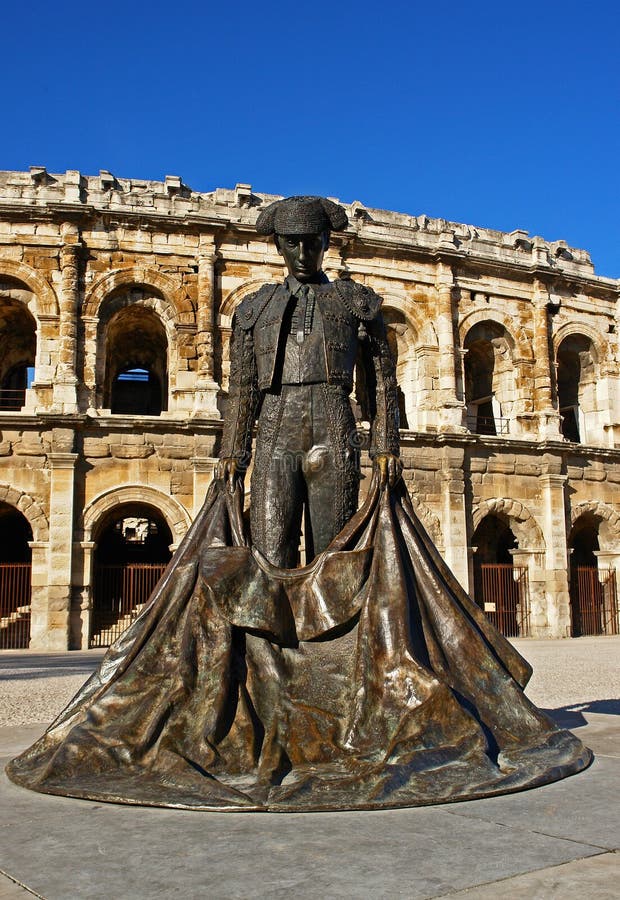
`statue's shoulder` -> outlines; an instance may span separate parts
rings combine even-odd
[[[381,297],[374,292],[371,288],[348,279],[338,279],[332,283],[345,306],[357,318],[364,321],[370,321],[376,317],[379,311],[382,301]]]
[[[242,329],[247,330],[253,327],[258,317],[265,307],[279,286],[276,284],[265,284],[257,291],[244,298],[235,310],[235,315],[236,321]]]

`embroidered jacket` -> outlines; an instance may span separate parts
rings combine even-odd
[[[371,425],[370,456],[386,452],[399,454],[397,391],[394,362],[387,342],[383,320],[380,311],[381,298],[368,288],[349,280],[311,284],[323,329],[322,349],[324,356],[321,367],[329,384],[341,384],[350,392],[353,386],[353,375],[357,360],[361,367]],[[283,285],[268,284],[241,302],[234,315],[230,352],[230,381],[227,413],[225,418],[220,458],[235,457],[247,463],[251,454],[252,431],[263,391],[280,389],[283,349],[288,337],[283,326],[292,294],[289,278]]]

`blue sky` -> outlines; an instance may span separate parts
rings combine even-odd
[[[168,2],[45,3],[35,0],[3,10],[1,169],[21,169],[40,164],[55,172],[76,168],[89,175],[107,168],[120,177],[158,179],[178,173],[191,188],[205,191],[249,181],[256,191],[285,194],[318,193],[412,214],[422,214],[509,231],[519,228],[589,250],[599,274],[620,278],[619,210],[620,206],[620,68],[618,49],[620,4],[609,2],[516,3],[494,2],[340,2],[328,3]]]

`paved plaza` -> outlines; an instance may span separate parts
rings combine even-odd
[[[0,900],[36,896],[46,900],[175,897],[220,900],[231,898],[480,898],[590,900],[620,897],[618,779],[620,768],[620,637],[596,637],[561,641],[519,640],[514,643],[536,668],[527,694],[593,749],[596,759],[586,772],[536,790],[483,800],[414,809],[362,812],[293,814],[211,813],[120,806],[41,795],[16,787],[1,774]],[[99,651],[48,654],[6,651],[0,653],[0,767],[31,743],[68,701],[103,656]]]

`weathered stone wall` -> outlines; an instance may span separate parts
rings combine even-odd
[[[92,565],[100,524],[117,507],[136,503],[161,512],[177,545],[201,504],[216,460],[229,368],[229,343],[233,312],[240,301],[263,283],[282,279],[283,263],[272,242],[257,238],[253,227],[259,209],[275,197],[253,194],[249,185],[199,195],[173,176],[160,183],[116,178],[106,171],[93,178],[72,171],[59,176],[34,167],[28,172],[0,172],[0,334],[4,353],[0,379],[17,362],[35,366],[21,409],[0,411],[0,502],[18,508],[31,524],[33,564],[32,647],[55,649],[87,645],[92,604]],[[620,483],[619,282],[595,275],[588,253],[517,230],[508,234],[450,222],[369,209],[356,202],[348,207],[350,228],[334,238],[324,261],[328,276],[358,279],[381,294],[400,384],[404,475],[418,515],[462,583],[473,588],[473,535],[487,514],[506,522],[517,540],[514,561],[528,569],[532,634],[565,636],[570,630],[568,566],[570,529],[586,513],[600,522],[599,543],[605,564],[620,567]],[[129,358],[132,341],[140,343],[144,365],[156,364],[167,395],[159,416],[111,414],[111,381]],[[573,396],[580,442],[565,439],[561,430]],[[496,434],[483,433],[481,406],[490,412]],[[576,384],[567,384],[567,361],[577,360]],[[489,397],[475,394],[488,384]]]

